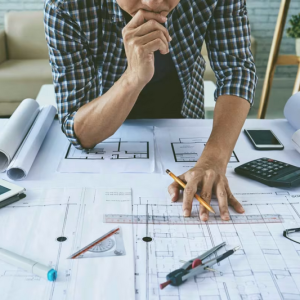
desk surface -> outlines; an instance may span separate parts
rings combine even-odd
[[[50,184],[60,186],[67,185],[68,187],[77,186],[78,182],[84,186],[91,186],[95,185],[99,186],[100,181],[102,186],[121,186],[133,187],[136,174],[129,173],[109,174],[105,176],[98,174],[66,173],[61,173],[57,172],[57,168],[64,153],[64,149],[68,142],[63,133],[61,132],[59,123],[56,119],[52,125],[32,167],[27,178],[18,183],[26,188],[35,187],[38,182],[41,186]],[[284,151],[276,151],[272,152],[272,158],[284,161],[288,163],[300,166],[299,154],[294,148],[291,142],[291,138],[294,131],[287,121],[282,119],[276,120],[256,120],[251,119],[246,120],[244,128],[269,128],[273,130],[276,135],[285,146]],[[140,125],[163,127],[212,127],[212,120],[178,119],[170,119],[148,120],[132,120],[126,121],[126,124],[135,126]],[[240,164],[244,163],[248,161],[247,156],[258,158],[265,156],[264,151],[256,151],[241,131],[235,150],[239,153],[240,159]],[[158,173],[140,174],[137,176],[144,178],[146,182],[152,182],[156,186],[157,176],[162,177],[162,184],[166,185],[172,181],[169,177]],[[240,185],[245,186],[245,181],[249,189],[257,188],[257,184],[253,185],[252,181],[238,177],[234,179],[237,189]],[[250,151],[245,154],[241,147],[243,143],[247,143]],[[0,119],[0,132],[7,120],[5,119]],[[9,180],[3,172],[0,177]],[[230,176],[229,183],[233,180]],[[262,190],[265,186],[261,184]]]
[[[58,173],[56,170],[64,154],[65,145],[68,143],[66,138],[61,131],[58,121],[54,121],[50,129],[26,180],[23,180],[17,183],[27,189],[36,188],[77,187],[75,188],[86,187],[107,187],[132,188],[133,192],[144,189],[151,189],[156,191],[167,190],[167,186],[173,181],[170,177],[162,173],[142,174],[136,174],[122,173],[116,174],[112,173],[103,175],[99,174],[75,173]],[[293,147],[291,141],[291,137],[294,131],[286,120],[247,120],[244,128],[271,128],[286,148],[282,151],[273,151],[272,158],[288,162],[300,166],[300,158],[299,154]],[[130,120],[125,123],[129,125],[144,125],[162,127],[212,127],[212,120],[202,120],[180,119],[178,120]],[[233,169],[228,170],[228,179],[233,193],[242,191],[254,193],[264,191],[270,192],[270,188],[255,182],[235,175]],[[250,157],[259,158],[265,156],[264,151],[256,151],[242,132],[238,140],[235,150],[238,154],[241,163],[248,161]],[[0,132],[8,120],[0,119]],[[112,280],[110,286],[106,285],[107,289],[114,289],[115,285]],[[6,175],[3,172],[0,177],[7,179]],[[139,179],[138,184],[136,182],[137,175]],[[245,144],[249,151],[245,151]],[[296,191],[300,191],[299,187]],[[15,227],[17,231],[18,226]]]

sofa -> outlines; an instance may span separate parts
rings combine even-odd
[[[0,31],[0,116],[7,116],[11,115],[22,100],[26,98],[32,98],[35,100],[42,85],[52,83],[52,79],[51,68],[49,62],[48,50],[44,32],[43,15],[42,11],[12,11],[5,14],[4,30]],[[214,74],[210,66],[205,45],[203,45],[202,54],[207,63],[204,80],[216,81]],[[256,42],[252,38],[252,52],[255,53]]]
[[[43,84],[52,84],[52,77],[51,68],[49,62],[48,49],[45,37],[43,21],[43,11],[19,12],[12,11],[5,14],[4,23],[4,30],[0,31],[0,116],[7,116],[11,115],[22,100],[26,98],[36,98],[40,89]]]

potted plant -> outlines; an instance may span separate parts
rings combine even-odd
[[[291,26],[291,27],[287,29],[287,34],[288,36],[296,39],[296,55],[299,56],[300,56],[300,13],[297,15],[293,15],[290,20],[289,22]]]

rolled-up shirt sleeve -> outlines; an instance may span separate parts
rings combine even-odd
[[[101,74],[95,70],[95,65],[91,54],[88,48],[88,42],[78,22],[74,21],[69,13],[64,7],[65,2],[48,0],[45,4],[44,13],[44,21],[46,40],[48,45],[50,62],[58,110],[58,116],[63,131],[71,143],[78,149],[83,149],[75,134],[74,127],[74,121],[77,110],[82,106],[99,96],[100,90]]]
[[[234,95],[245,99],[249,102],[251,106],[253,105],[257,81],[256,70],[253,57],[251,50],[250,29],[245,0],[220,0],[215,9],[214,14],[209,24],[207,33],[205,37],[210,63],[217,79],[217,87],[214,94],[215,100],[222,95]]]

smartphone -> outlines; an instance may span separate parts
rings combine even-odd
[[[245,132],[247,136],[253,144],[256,150],[283,150],[284,146],[283,145],[271,130],[255,130],[245,129],[244,132]]]

